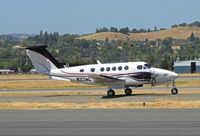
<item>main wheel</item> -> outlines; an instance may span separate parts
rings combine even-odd
[[[115,95],[115,91],[111,89],[108,91],[107,90],[107,95],[110,96],[114,96]]]
[[[132,90],[130,88],[126,88],[125,91],[126,96],[127,95],[131,95],[132,94]]]
[[[171,93],[174,95],[178,94],[178,89],[176,88],[172,88]]]

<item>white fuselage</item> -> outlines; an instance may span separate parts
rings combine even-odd
[[[118,81],[114,82],[103,82],[97,83],[98,84],[106,85],[110,88],[124,88],[128,86],[134,86],[136,87],[143,84],[151,84],[152,82],[150,78],[151,78],[153,72],[153,76],[155,76],[154,85],[158,84],[162,84],[170,82],[171,82],[179,76],[175,73],[167,70],[149,67],[148,67],[144,65],[149,65],[145,62],[129,62],[125,63],[117,63],[99,64],[85,65],[73,67],[69,67],[58,69],[54,69],[50,71],[50,75],[52,79],[69,80],[75,82],[79,82],[87,84],[96,84],[95,79],[91,78],[92,75],[97,75],[106,76],[107,78],[118,79],[120,79]]]

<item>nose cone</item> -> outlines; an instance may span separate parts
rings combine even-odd
[[[178,78],[178,74],[174,72],[170,72],[169,76],[171,76],[169,77],[174,79]]]

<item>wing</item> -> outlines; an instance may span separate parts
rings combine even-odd
[[[89,77],[93,79],[96,84],[101,84],[105,85],[110,84],[117,82],[124,81],[123,79],[115,78],[111,76],[103,75],[89,75]]]

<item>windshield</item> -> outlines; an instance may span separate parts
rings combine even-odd
[[[151,65],[149,64],[144,64],[146,68],[150,69],[151,67]]]

